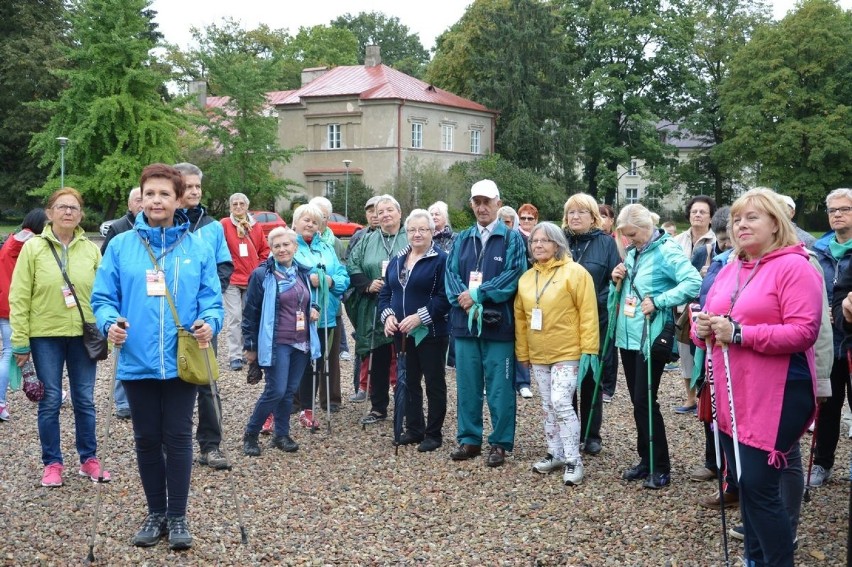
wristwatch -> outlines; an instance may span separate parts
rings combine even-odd
[[[731,321],[733,327],[732,338],[732,344],[742,344],[742,329],[741,325],[737,322],[733,320]]]

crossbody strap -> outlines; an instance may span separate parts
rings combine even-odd
[[[68,286],[73,296],[81,318],[81,322],[84,324],[86,323],[81,306],[76,294],[74,286],[71,282],[52,243],[48,239],[46,241],[56,261],[64,280]]]
[[[177,328],[181,330],[183,329],[178,316],[170,290],[167,283],[165,286],[166,296]],[[164,270],[161,269],[158,264],[155,256],[148,242],[137,232],[137,234],[145,247],[154,266],[157,271],[161,271],[165,274]]]

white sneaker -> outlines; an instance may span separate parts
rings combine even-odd
[[[560,468],[566,465],[565,461],[556,458],[552,455],[548,453],[545,457],[533,465],[533,471],[542,474],[547,474]]]
[[[566,486],[573,486],[581,483],[584,475],[583,463],[580,461],[575,462],[567,462],[565,465],[563,477],[563,481]]]
[[[519,393],[522,398],[529,399],[533,397],[533,394],[530,388],[526,386],[519,388]]]
[[[343,351],[342,353],[341,351],[340,356],[339,355],[340,360],[347,361],[351,360],[351,356],[349,352]]]
[[[62,391],[61,404],[61,405],[65,405],[69,400],[69,396],[67,391],[63,389]]]
[[[809,486],[812,487],[819,487],[826,483],[831,473],[831,469],[826,469],[819,465],[814,465],[811,470]]]
[[[8,405],[0,403],[0,421],[7,421],[10,419],[10,415],[8,412],[8,408],[7,410]]]

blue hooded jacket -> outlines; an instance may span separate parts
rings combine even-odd
[[[143,213],[137,216],[133,230],[116,235],[108,247],[96,275],[91,300],[98,326],[105,335],[118,316],[125,316],[129,325],[127,339],[120,352],[117,376],[118,380],[161,379],[176,379],[178,375],[176,358],[177,352],[177,326],[166,297],[147,295],[146,272],[155,269],[143,241],[147,241],[165,274],[166,285],[173,298],[181,325],[188,330],[198,318],[208,323],[216,335],[221,329],[224,315],[221,288],[217,274],[217,265],[210,246],[197,234],[190,233],[188,219],[182,211],[176,211],[173,226],[166,228],[149,226]]]

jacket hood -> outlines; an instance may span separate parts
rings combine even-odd
[[[52,229],[52,223],[47,223],[44,228],[41,234],[42,237],[58,244],[61,244],[57,237],[55,235]],[[72,241],[85,237],[85,231],[78,225],[74,230]]]
[[[593,228],[589,231],[584,233],[574,233],[567,228],[563,229],[566,236],[569,240],[573,239],[580,242],[584,242],[589,241],[605,233],[599,228]]]
[[[574,262],[571,257],[570,253],[566,253],[561,259],[553,258],[542,263],[538,262],[533,263],[532,269],[538,272],[546,273],[558,268],[563,265]]]
[[[759,260],[743,260],[743,267],[752,267],[758,262],[763,263],[768,262],[776,258],[782,257],[791,254],[798,255],[807,261],[809,257],[803,243],[800,243],[793,245],[776,249],[764,255]]]
[[[189,229],[189,219],[184,211],[177,209],[174,215],[174,224],[170,227],[163,229],[159,227],[152,227],[148,224],[148,220],[144,212],[138,215],[134,224],[134,228],[140,236],[151,244],[157,246],[169,245],[184,235]]]

